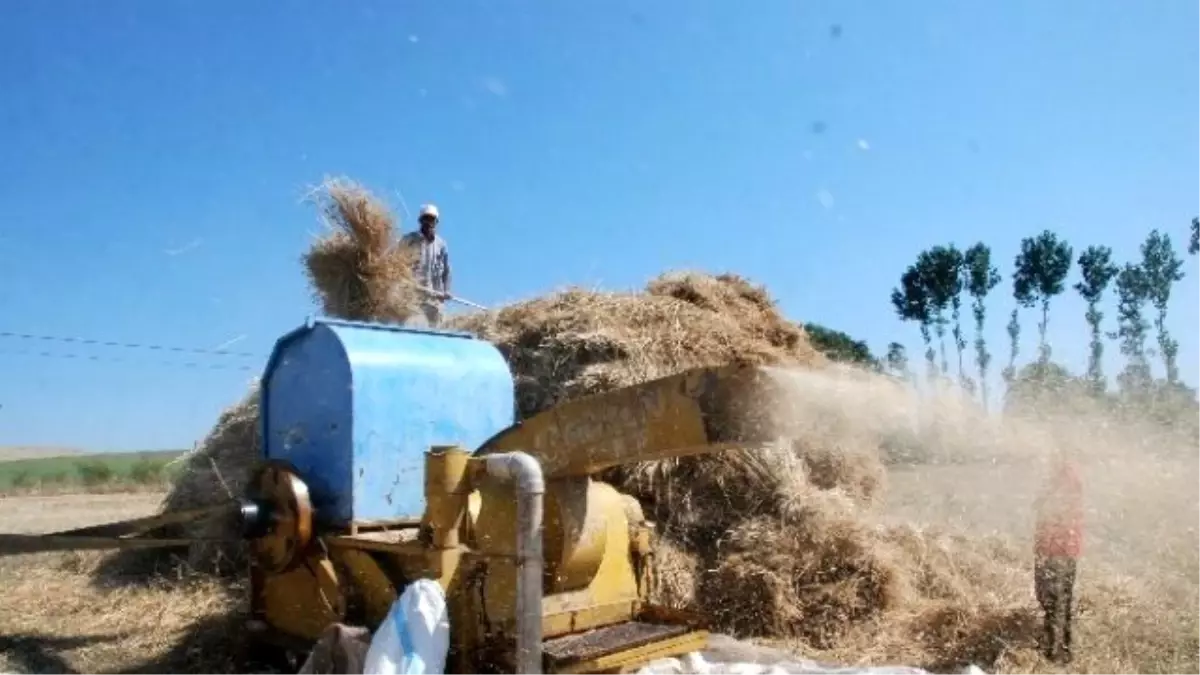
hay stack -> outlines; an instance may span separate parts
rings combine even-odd
[[[654,573],[649,594],[650,601],[658,605],[674,609],[684,609],[694,606],[697,589],[696,585],[701,573],[700,562],[697,556],[682,550],[668,541],[660,541],[654,550]]]
[[[739,361],[763,364],[822,364],[825,359],[807,343],[802,329],[784,319],[764,293],[737,276],[725,275],[716,277],[698,273],[674,273],[651,281],[645,293],[609,293],[573,289],[496,310],[454,318],[453,327],[474,333],[497,344],[515,374],[519,414],[524,418],[572,398],[651,380],[691,368]]]
[[[875,528],[868,511],[882,490],[884,474],[876,438],[820,419],[809,419],[800,440],[765,449],[643,463],[610,471],[605,477],[638,499],[665,537],[659,548],[655,599],[666,606],[704,610],[719,629],[740,635],[794,636],[821,648],[835,643],[853,629],[888,613],[946,610],[927,620],[945,623],[971,592],[971,579],[933,564],[926,535]],[[514,372],[519,414],[526,418],[564,401],[699,367],[737,362],[810,368],[825,368],[828,362],[810,346],[803,329],[783,318],[765,291],[738,276],[677,273],[656,278],[640,293],[600,293],[576,289],[453,320],[454,327],[471,331],[497,344]],[[326,183],[322,212],[331,229],[303,258],[313,293],[327,314],[352,319],[404,321],[414,309],[407,254],[398,244],[390,215],[367,191],[345,180]],[[185,469],[163,504],[169,510],[208,505],[242,491],[258,457],[258,403],[256,386],[241,403],[226,411],[200,447],[186,458]],[[222,572],[238,569],[241,547],[197,546],[190,554],[192,568]],[[203,537],[233,533],[230,523],[209,522],[187,533]]]
[[[701,576],[693,607],[712,617],[717,628],[739,636],[791,637],[815,649],[831,649],[850,639],[861,640],[889,624],[901,625],[909,636],[926,633],[934,623],[946,630],[963,629],[986,617],[1033,611],[1020,597],[996,592],[1001,589],[1025,588],[1012,574],[1026,567],[1003,541],[974,541],[909,526],[880,526],[843,492],[811,488],[797,490],[794,505],[782,519],[758,518],[737,525],[717,547],[714,565]]]
[[[603,293],[573,289],[492,311],[457,318],[454,326],[477,334],[497,344],[514,371],[520,416],[528,417],[567,400],[667,376],[691,368],[740,362],[767,365],[823,367],[827,360],[809,345],[802,328],[784,319],[765,291],[734,275],[715,276],[692,272],[666,274],[648,283],[645,293]],[[807,461],[830,463],[831,452],[809,443],[798,443],[786,448],[649,462],[616,469],[603,476],[636,497],[669,535],[682,542],[709,539],[748,517],[778,514],[792,470]],[[856,497],[871,498],[881,483],[882,467],[866,462],[857,473],[846,466],[841,480]]]
[[[877,438],[829,425],[837,421],[807,419],[803,439],[770,448],[641,463],[612,470],[603,477],[637,498],[663,534],[656,600],[669,606],[696,608],[711,618],[717,628],[736,634],[799,637],[822,647],[856,623],[894,607],[908,585],[890,558],[878,555],[874,533],[864,514],[880,495],[885,477]],[[565,400],[669,375],[689,368],[737,362],[822,369],[829,364],[809,344],[802,329],[783,318],[764,290],[735,275],[669,274],[649,282],[644,293],[601,293],[573,290],[456,320],[457,326],[496,342],[514,369],[520,413],[528,417]]]

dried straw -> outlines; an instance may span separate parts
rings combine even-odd
[[[655,604],[673,609],[685,609],[693,606],[696,598],[696,585],[700,572],[700,562],[696,556],[682,550],[668,540],[660,539],[654,549],[654,571],[649,598]]]
[[[395,221],[385,205],[364,188],[349,179],[329,179],[314,195],[329,232],[314,243],[302,259],[316,300],[327,315],[347,319],[403,323],[413,314],[418,299],[412,276],[412,250],[400,243]]]
[[[571,398],[643,382],[694,367],[740,362],[763,364],[823,364],[826,360],[807,343],[802,329],[782,317],[763,291],[732,275],[714,276],[698,273],[670,273],[650,282],[645,293],[611,293],[572,289],[490,311],[455,317],[453,326],[474,333],[497,344],[508,360],[517,380],[518,409],[524,418]]]
[[[136,586],[98,587],[90,581],[101,561],[95,552],[66,552],[0,559],[0,577],[4,578],[5,592],[0,604],[0,673],[214,673],[269,672],[260,665],[246,664],[244,645],[247,592],[244,587],[203,576],[148,579]]]

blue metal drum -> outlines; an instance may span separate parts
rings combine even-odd
[[[265,458],[289,461],[307,484],[320,521],[333,525],[417,516],[424,512],[423,478],[424,454],[433,445],[458,445],[471,450],[514,423],[514,383],[506,362],[494,345],[467,334],[325,319],[313,319],[278,340],[264,372],[261,390],[262,445]]]

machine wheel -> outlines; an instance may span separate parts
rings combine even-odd
[[[265,510],[266,530],[262,535],[253,539],[251,545],[253,556],[260,567],[269,573],[281,573],[294,567],[302,558],[303,553],[313,539],[313,509],[307,486],[289,465],[279,462],[270,462],[259,471],[250,485],[250,498]]]

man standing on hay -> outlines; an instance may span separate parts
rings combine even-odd
[[[418,291],[422,294],[421,308],[429,327],[436,328],[441,324],[443,312],[443,304],[450,296],[451,271],[446,243],[436,232],[440,219],[438,208],[433,203],[421,206],[418,219],[419,231],[405,234],[401,242],[415,251],[413,266],[414,282],[421,287]]]
[[[1048,482],[1036,503],[1037,520],[1035,538],[1035,593],[1044,613],[1044,635],[1043,650],[1047,659],[1060,663],[1069,663],[1072,658],[1071,644],[1074,592],[1078,559],[1082,549],[1084,511],[1080,468],[1068,452],[1058,452],[1054,458]]]

